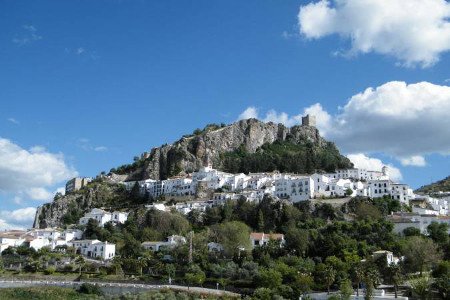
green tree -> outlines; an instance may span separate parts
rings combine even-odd
[[[303,229],[299,229],[293,226],[288,228],[288,230],[286,234],[286,248],[303,257],[305,257],[309,244],[309,235],[307,230]]]
[[[378,270],[373,267],[368,267],[365,269],[364,276],[364,281],[366,285],[366,288],[365,299],[368,300],[372,299],[375,288],[378,283],[380,279],[380,275],[378,271]]]
[[[351,196],[353,194],[353,190],[351,188],[347,188],[345,191],[345,195],[347,196]]]
[[[446,244],[449,240],[448,227],[450,226],[446,223],[443,223],[433,222],[427,227],[427,231],[428,233],[430,238],[435,242],[441,245],[442,245]]]
[[[136,264],[139,269],[139,275],[142,276],[143,274],[143,268],[147,267],[148,266],[150,262],[150,258],[144,257],[139,257],[136,262]]]
[[[323,278],[325,283],[326,283],[327,289],[327,294],[330,294],[330,288],[333,283],[334,283],[336,276],[337,272],[336,271],[332,266],[329,265],[325,267],[323,274]]]
[[[260,209],[258,212],[258,230],[263,232],[265,228],[264,216],[262,211]]]
[[[124,238],[124,245],[120,251],[122,258],[136,258],[142,256],[143,250],[143,248],[140,242],[135,239],[131,234],[127,233],[125,233]]]
[[[233,256],[241,247],[246,249],[250,249],[250,238],[249,240],[250,229],[247,225],[241,222],[235,221],[218,224],[211,227],[212,240],[218,241],[224,247],[224,251],[227,256]]]
[[[308,274],[299,274],[296,278],[295,283],[295,287],[297,288],[300,295],[304,295],[312,290],[312,288],[314,284],[314,280],[312,276]]]
[[[258,284],[260,287],[264,287],[269,288],[274,290],[281,286],[282,282],[282,276],[280,272],[272,269],[263,269],[259,271]]]
[[[398,296],[398,289],[399,285],[403,282],[403,274],[400,265],[396,264],[392,264],[388,266],[388,274],[389,280],[394,286],[395,298],[399,297]]]
[[[442,277],[436,278],[432,286],[436,289],[441,299],[449,299],[450,295],[450,277],[448,276],[444,277]]]
[[[425,300],[427,299],[429,294],[430,294],[430,289],[431,281],[429,277],[427,276],[421,276],[421,277],[413,279],[412,278],[409,282],[411,286],[414,295],[418,296],[421,300]]]
[[[413,227],[408,227],[403,230],[403,234],[405,237],[416,236],[421,236],[421,234],[420,229]]]
[[[191,265],[188,270],[184,277],[189,286],[194,285],[202,285],[206,278],[206,276],[199,266],[195,265]]]
[[[102,230],[101,226],[100,228],[99,225],[99,224],[97,220],[90,218],[92,219],[89,219],[85,230],[83,234],[84,239],[96,239],[104,241]]]
[[[122,273],[122,263],[123,261],[121,257],[117,255],[113,257],[112,261],[112,265],[115,271],[115,275],[120,275],[118,274]]]
[[[346,280],[342,280],[339,287],[340,291],[341,300],[349,300],[351,296],[353,293],[352,282],[348,279],[344,279]]]
[[[431,239],[415,236],[413,236],[408,238],[405,244],[404,250],[404,254],[406,259],[406,265],[413,271],[419,271],[421,275],[427,269],[433,264],[434,264],[440,260],[441,256],[436,245]]]
[[[74,261],[77,266],[78,264],[79,272],[80,277],[82,273],[82,268],[85,266],[86,262],[83,256],[79,255],[78,255],[75,260],[76,261]]]

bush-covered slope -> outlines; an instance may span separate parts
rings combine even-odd
[[[446,178],[431,184],[427,185],[425,185],[416,190],[416,192],[421,193],[435,193],[440,191],[445,192],[450,192],[450,176],[446,177]]]

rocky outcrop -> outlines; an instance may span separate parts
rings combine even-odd
[[[237,149],[243,146],[248,152],[252,153],[266,143],[272,143],[276,141],[283,141],[289,138],[292,142],[297,143],[308,141],[319,147],[323,146],[326,142],[320,135],[317,128],[309,126],[294,126],[290,128],[280,124],[276,124],[271,122],[267,123],[254,119],[246,119],[218,129],[203,132],[203,133],[188,137],[184,137],[172,144],[152,149],[148,157],[143,165],[129,173],[127,180],[156,179],[164,179],[173,175],[184,172],[191,172],[196,170],[205,165],[206,161],[210,161],[215,167],[220,169],[221,165],[220,155]]]
[[[120,187],[120,186],[102,181],[91,183],[88,188],[63,196],[56,196],[53,202],[37,207],[33,228],[59,227],[64,225],[64,217],[68,220],[76,220],[75,223],[78,222],[78,218],[91,209],[95,207],[108,207],[108,205],[120,203],[120,201],[125,202],[124,193]]]

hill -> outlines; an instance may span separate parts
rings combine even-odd
[[[272,171],[276,169],[280,171],[304,173],[316,170],[332,170],[339,168],[352,167],[351,162],[345,157],[341,155],[333,143],[326,141],[321,137],[317,128],[310,126],[299,126],[287,127],[282,124],[267,123],[254,119],[240,120],[228,126],[211,124],[206,126],[203,130],[196,130],[192,135],[187,135],[170,145],[166,144],[152,149],[149,153],[145,153],[132,164],[111,169],[111,173],[127,175],[127,180],[158,179],[165,179],[175,175],[192,172],[204,166],[206,162],[212,163],[215,169],[232,172],[244,172]]]
[[[143,180],[149,178],[159,180],[165,179],[175,175],[183,175],[197,170],[207,163],[212,163],[214,168],[233,173],[244,173],[270,171],[277,170],[281,172],[309,173],[322,170],[331,172],[338,168],[348,168],[353,166],[348,158],[340,154],[334,143],[326,141],[321,137],[317,128],[310,126],[299,126],[287,127],[282,124],[267,123],[252,119],[238,121],[230,125],[208,125],[202,130],[196,130],[193,134],[184,136],[172,144],[166,144],[153,149],[148,153],[144,153],[131,164],[111,169],[108,177],[96,180],[80,191],[64,196],[56,197],[53,202],[42,205],[37,209],[34,226],[40,228],[49,226],[53,227],[71,223],[87,211],[95,207],[116,208],[131,208],[139,203],[140,199],[136,199],[135,195],[127,194],[122,185],[116,183],[115,177],[128,181]]]
[[[446,177],[446,178],[428,185],[425,185],[416,190],[417,193],[423,193],[427,194],[432,193],[436,193],[441,191],[444,192],[450,192],[450,176]]]

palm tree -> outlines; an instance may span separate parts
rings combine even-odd
[[[121,270],[122,262],[123,262],[121,257],[119,256],[114,256],[112,260],[112,265],[114,266],[115,270],[115,274],[118,275],[120,270]]]
[[[359,292],[360,284],[364,277],[364,269],[362,265],[363,264],[357,264],[354,268],[355,277],[357,286],[357,297],[359,297]]]
[[[366,284],[366,290],[365,299],[370,300],[373,296],[373,294],[375,287],[379,281],[380,275],[377,269],[373,268],[374,267],[370,267],[365,270],[364,275],[364,280]]]
[[[138,265],[139,271],[139,275],[142,276],[143,272],[143,268],[148,266],[149,262],[149,258],[145,257],[139,257],[137,261],[136,262],[137,267]]]
[[[324,271],[324,278],[327,285],[327,294],[330,294],[330,288],[333,283],[335,280],[337,272],[336,271],[332,266],[327,266]]]
[[[83,266],[87,263],[86,262],[83,256],[79,255],[78,255],[75,260],[75,264],[79,265],[79,274],[81,277],[82,271]]]
[[[393,283],[394,287],[395,294],[395,298],[399,297],[398,296],[398,287],[403,281],[403,276],[402,271],[400,265],[396,264],[391,264],[388,268],[390,281]]]

